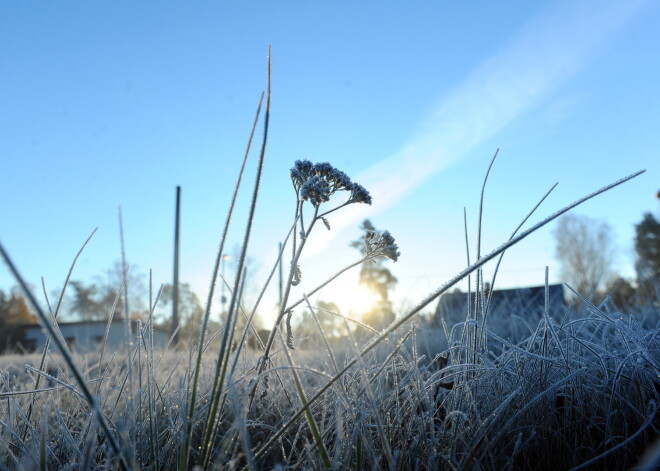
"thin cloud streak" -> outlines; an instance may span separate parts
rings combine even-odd
[[[344,228],[355,226],[358,221],[381,212],[402,200],[419,185],[463,157],[471,149],[502,130],[520,115],[534,106],[549,93],[583,69],[598,52],[598,48],[614,33],[638,15],[650,2],[646,0],[621,2],[562,2],[528,23],[512,40],[510,45],[485,62],[453,91],[441,99],[408,142],[398,152],[367,169],[355,178],[373,195],[374,205],[366,211],[364,207],[343,210],[332,218],[333,230],[309,243],[306,255],[311,256],[323,250]]]

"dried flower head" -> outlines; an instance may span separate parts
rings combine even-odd
[[[322,162],[314,165],[314,173],[320,177],[329,184],[333,192],[341,190],[350,190],[352,183],[350,178],[343,172],[337,169],[327,162]]]
[[[301,200],[308,201],[317,206],[322,203],[328,201],[330,196],[339,191],[349,191],[351,195],[347,203],[364,203],[371,204],[371,197],[368,192],[362,186],[352,182],[350,178],[347,174],[337,169],[327,162],[322,162],[314,164],[308,160],[297,160],[291,169],[290,174],[294,187],[299,193]]]
[[[298,189],[314,174],[313,172],[314,166],[311,161],[304,159],[306,160],[296,160],[292,169],[291,167],[290,173],[292,181],[296,189]]]
[[[300,189],[300,198],[304,201],[310,201],[314,206],[318,206],[322,203],[328,201],[331,194],[331,190],[327,183],[318,176],[315,175],[303,183]]]
[[[328,176],[335,170],[333,166],[327,162],[321,162],[313,165],[313,167],[315,174],[326,177]]]
[[[371,205],[372,203],[372,198],[368,191],[363,187],[359,184],[353,183],[351,187],[351,195],[349,201],[352,203],[365,203]]]
[[[400,254],[399,250],[394,238],[388,231],[379,232],[372,230],[368,230],[365,236],[365,245],[364,254],[374,257],[383,256],[388,258],[396,262]]]

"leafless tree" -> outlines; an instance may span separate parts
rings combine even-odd
[[[614,275],[613,267],[616,251],[611,226],[604,222],[581,215],[568,214],[559,219],[558,224],[554,232],[556,242],[555,255],[561,265],[561,278],[582,295],[593,300],[597,294],[599,288],[604,288]]]

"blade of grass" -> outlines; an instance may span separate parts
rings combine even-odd
[[[203,467],[207,467],[210,462],[212,442],[211,438],[216,425],[219,401],[223,393],[222,389],[228,365],[228,359],[230,336],[233,330],[228,328],[224,333],[213,383],[213,392],[210,401],[210,407],[206,423],[206,429],[202,445],[201,460]],[[263,169],[268,136],[271,96],[271,50],[269,46],[268,62],[266,104],[263,127],[263,134],[255,181],[246,228],[236,273],[236,281],[235,286],[239,285],[245,263],[256,207]],[[238,312],[238,293],[235,289],[231,299],[228,315],[228,325],[230,325],[230,318]]]
[[[238,193],[242,180],[246,164],[261,110],[264,94],[262,93],[259,101],[244,157],[231,200],[214,266],[202,324],[200,331],[200,336],[197,357],[188,405],[186,430],[184,437],[184,442],[181,448],[180,465],[180,471],[187,471],[190,452],[190,445],[198,391],[199,377],[203,350],[203,346],[205,341],[215,288],[219,274],[221,261],[225,243],[230,225]]]
[[[483,181],[480,197],[478,217],[477,238],[476,255],[476,259],[479,260],[481,253],[482,225],[483,213],[483,208],[485,189],[490,172],[499,152],[498,148],[492,158]],[[485,315],[484,300],[483,271],[479,268],[476,275],[475,304],[475,320],[478,320],[478,314]],[[474,324],[474,330],[469,334],[474,337],[472,346],[474,354],[472,362],[476,362],[476,354],[478,350],[478,346],[477,324]]]
[[[325,347],[328,353],[328,355],[332,363],[335,373],[339,373],[339,368],[334,354],[329,344],[327,337],[321,324],[316,313],[316,309],[314,308],[306,295],[303,296],[309,309],[312,317],[316,325],[322,339]]]
[[[243,447],[249,470],[254,471],[258,469],[255,463],[252,448],[244,414],[242,412],[242,404],[236,392],[235,388],[231,388],[229,392],[230,398],[234,408],[234,414],[236,425],[241,437],[241,444]]]
[[[296,386],[296,390],[301,403],[305,409],[305,413],[308,424],[313,437],[320,454],[323,465],[326,470],[332,469],[332,465],[326,448],[311,410],[305,406],[307,405],[307,400],[305,392],[297,372],[296,367],[292,359],[288,348],[284,347],[283,350],[291,367],[291,372]],[[279,332],[281,342],[284,346],[284,341],[280,330]]]
[[[486,320],[489,310],[491,300],[495,285],[496,279],[499,269],[501,263],[505,253],[506,252],[502,252],[499,257],[494,270],[490,285],[491,289],[489,293],[484,314],[484,327],[486,324]],[[559,182],[555,182],[552,186],[544,195],[526,216],[516,228],[511,235],[509,239],[513,238],[527,221],[543,202],[557,186]],[[484,338],[484,345],[486,340]]]
[[[105,352],[106,345],[112,323],[119,301],[121,298],[121,294],[123,291],[124,284],[124,280],[122,279],[114,300],[111,310],[109,314],[108,319],[101,344],[101,350],[99,358],[99,370],[101,367]],[[101,384],[98,384],[96,391],[96,395],[99,395]]]
[[[128,391],[129,411],[135,411],[140,409],[135,406],[134,376],[133,371],[133,362],[131,361],[132,339],[132,323],[129,305],[129,294],[128,273],[129,267],[127,263],[124,238],[122,209],[120,205],[118,208],[118,218],[120,242],[120,247],[122,274],[122,278],[124,286],[123,295],[123,305],[126,353],[128,377]],[[134,448],[128,447],[129,453],[128,459],[132,468],[136,467]],[[129,443],[136,443],[135,435],[135,431],[133,427],[128,427],[127,433]]]
[[[344,325],[349,345],[357,360],[357,364],[359,365],[358,372],[364,384],[364,390],[371,409],[372,415],[377,431],[377,435],[381,443],[383,454],[390,470],[395,469],[395,459],[388,439],[388,435],[384,429],[384,425],[382,416],[376,403],[375,395],[366,371],[366,367],[363,361],[363,356],[360,351],[353,335],[346,321],[344,321]]]
[[[59,313],[63,300],[66,288],[69,282],[74,268],[78,259],[85,248],[98,229],[98,227],[96,227],[84,242],[74,258],[68,272],[63,286],[54,312],[50,311],[53,319],[56,319]],[[50,345],[50,338],[47,338],[43,349],[39,366],[39,370],[43,370],[45,366],[46,355]],[[33,409],[33,401],[30,402],[27,413],[27,421],[29,422],[31,418]],[[40,381],[41,377],[38,375],[33,389],[39,389]],[[27,432],[27,426],[21,435],[22,441],[25,440]],[[45,294],[45,285],[42,278],[42,284]]]
[[[630,436],[613,447],[587,461],[582,463],[571,470],[574,471],[588,467],[614,452],[628,445],[650,426],[654,423],[654,421],[658,408],[658,404],[652,401],[649,405],[652,410],[641,427]]]

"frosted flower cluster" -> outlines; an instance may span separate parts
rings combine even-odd
[[[365,245],[364,254],[374,256],[384,256],[396,262],[400,254],[398,246],[395,241],[394,237],[386,230],[381,233],[373,230],[368,230],[365,236]]]
[[[300,188],[300,198],[305,201],[310,201],[315,206],[328,201],[331,194],[331,189],[318,175],[314,175],[302,184]]]
[[[351,190],[351,194],[350,201],[357,203],[365,203],[371,205],[372,199],[369,193],[365,188],[358,184],[353,184]]]
[[[350,197],[346,204],[353,203],[361,203],[372,204],[372,199],[368,191],[360,185],[351,181],[351,179],[343,172],[337,169],[327,162],[323,162],[314,164],[308,160],[297,160],[290,172],[292,182],[302,201],[309,201],[312,205],[317,206],[328,201],[331,195],[338,191],[350,191]]]

